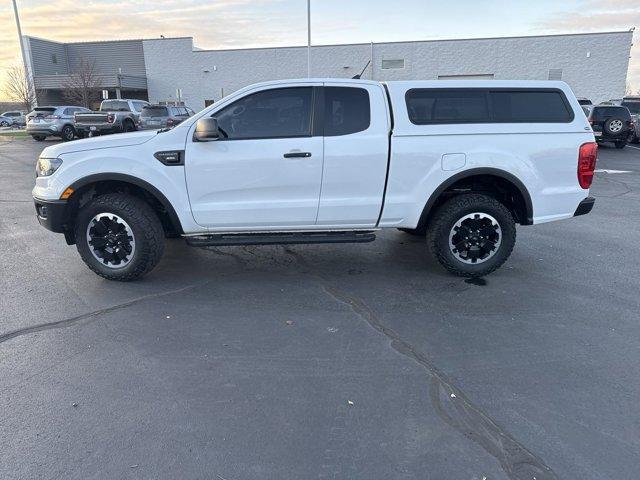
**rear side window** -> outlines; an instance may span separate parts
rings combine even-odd
[[[406,102],[410,121],[415,124],[498,123],[567,123],[573,121],[573,113],[562,92],[555,90],[493,89],[412,89],[406,93]]]
[[[538,123],[564,123],[572,121],[573,117],[571,110],[565,103],[563,96],[559,91],[493,91],[489,93],[493,110],[493,121],[500,123],[521,123],[525,122]]]
[[[417,124],[478,123],[485,123],[489,121],[489,113],[486,92],[480,90],[458,89],[413,89],[406,93],[406,101],[410,119],[412,123]]]
[[[341,87],[324,87],[324,136],[336,136],[352,134],[366,130],[369,128],[371,116],[369,95],[367,90],[361,88]]]

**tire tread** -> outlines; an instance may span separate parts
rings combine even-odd
[[[136,244],[142,246],[142,250],[138,252],[140,258],[133,260],[137,263],[134,268],[124,274],[120,272],[107,273],[95,267],[95,259],[89,251],[83,251],[80,244],[86,233],[82,230],[86,228],[86,222],[76,222],[76,229],[75,234],[79,253],[85,263],[94,273],[108,280],[125,281],[131,281],[139,278],[150,272],[158,263],[162,256],[164,248],[164,233],[161,223],[152,208],[143,200],[137,197],[122,193],[108,193],[92,199],[82,210],[102,205],[107,212],[114,207],[124,213],[127,217],[127,222],[134,222],[144,233],[144,242],[136,240]],[[83,214],[81,209],[79,216]]]
[[[471,272],[463,270],[447,256],[439,244],[439,235],[451,220],[461,210],[472,207],[482,211],[483,207],[491,209],[497,209],[508,218],[514,219],[511,213],[502,203],[487,195],[470,193],[458,195],[449,200],[437,209],[429,223],[426,235],[429,251],[444,268],[455,275],[465,277],[477,277],[487,275],[498,269],[510,256],[514,248],[516,236],[515,221],[509,225],[501,225],[504,239],[505,232],[514,236],[511,242],[501,244],[507,249],[500,252],[502,260],[498,262],[494,262],[483,269],[478,269],[478,272]]]

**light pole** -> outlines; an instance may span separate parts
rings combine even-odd
[[[311,0],[307,0],[307,27],[308,33],[307,38],[308,36],[307,52],[308,74],[308,78],[312,77],[311,76]],[[15,0],[13,0],[14,4],[15,6]]]
[[[14,11],[19,41],[21,52],[24,71],[26,80],[28,81],[28,70],[26,58],[23,41],[21,27],[16,0],[12,0]]]

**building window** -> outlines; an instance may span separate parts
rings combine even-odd
[[[53,64],[57,64],[58,63],[57,56],[56,54],[52,54],[51,56],[51,60]]]
[[[386,59],[388,60],[383,59],[382,62],[382,68],[383,70],[392,69],[404,69],[405,67],[405,60],[403,59]]]
[[[550,69],[548,73],[548,80],[555,80],[557,81],[562,80],[563,70],[561,69]]]

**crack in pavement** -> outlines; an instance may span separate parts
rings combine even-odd
[[[168,291],[145,295],[120,304],[114,305],[65,319],[35,325],[11,331],[0,335],[0,344],[13,339],[30,334],[43,331],[66,328],[80,323],[84,321],[94,320],[104,314],[123,309],[147,300],[179,293],[201,287],[211,282],[206,281],[191,285]]]
[[[350,295],[332,285],[330,281],[318,273],[309,273],[320,281],[320,285],[325,292],[336,301],[347,306],[373,329],[387,337],[392,348],[402,355],[414,361],[426,369],[430,380],[430,400],[437,413],[446,423],[464,436],[477,444],[497,460],[508,477],[513,480],[557,480],[555,473],[539,458],[516,440],[487,415],[474,405],[462,391],[458,388],[424,355],[392,329],[384,325],[379,315],[361,299]],[[301,255],[285,246],[284,251],[295,258],[303,267],[311,271],[311,267]]]

